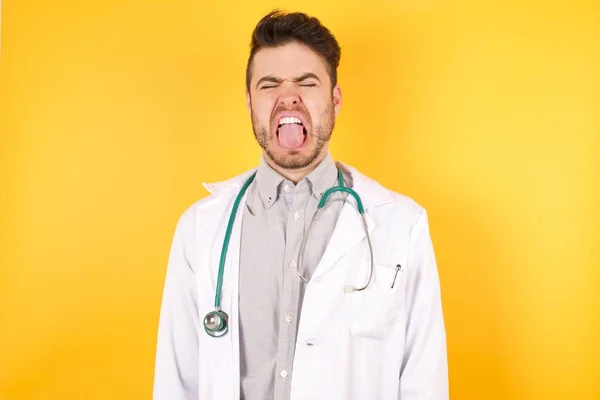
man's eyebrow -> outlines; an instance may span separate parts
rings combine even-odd
[[[279,84],[279,83],[283,82],[283,79],[276,77],[272,75],[267,75],[258,80],[256,84],[257,89],[261,83],[268,82],[270,82]],[[298,77],[293,79],[294,82],[301,82],[308,79],[315,79],[320,82],[321,82],[317,75],[313,73],[309,72],[305,73]]]
[[[299,77],[294,79],[295,82],[300,82],[311,78],[315,79],[320,82],[321,82],[317,75],[309,72],[304,74]]]
[[[267,75],[269,76],[265,76],[258,80],[259,81],[256,84],[257,89],[258,87],[261,83],[266,82],[281,83],[283,80],[272,75]]]

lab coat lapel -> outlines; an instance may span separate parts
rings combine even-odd
[[[317,278],[328,272],[342,257],[359,244],[367,246],[366,236],[361,217],[358,211],[356,203],[353,197],[349,195],[340,213],[337,223],[330,240],[321,260],[316,269],[313,277]],[[375,206],[392,201],[391,195],[376,182],[359,173],[356,169],[338,161],[338,167],[349,172],[352,178],[353,188],[361,198],[365,211],[366,224],[370,235],[375,227],[375,222],[369,214],[369,209]]]
[[[229,251],[229,256],[226,265],[226,269],[231,273],[230,282],[230,303],[231,305],[229,319],[229,337],[233,363],[232,367],[234,388],[233,386],[234,395],[232,399],[240,399],[239,389],[240,378],[239,333],[239,278],[241,234],[243,211],[246,199],[246,194],[241,200],[235,221],[237,222],[233,226]]]
[[[219,399],[240,399],[240,373],[239,334],[239,265],[243,211],[246,198],[246,193],[241,200],[234,221],[227,253],[223,280],[222,297],[222,307],[229,317],[229,332],[222,338],[214,339],[213,348],[215,356],[221,360],[221,369],[213,372],[217,376],[215,390]],[[243,174],[228,181],[203,185],[213,194],[222,197],[221,201],[228,206],[219,222],[223,227],[228,224],[231,211],[236,197],[243,184],[253,171],[248,171]],[[218,260],[221,252],[223,240],[216,240],[213,250],[216,262],[211,263],[218,267]]]
[[[335,228],[321,260],[318,265],[313,276],[315,278],[320,277],[333,267],[339,259],[340,259],[349,251],[364,239],[366,240],[366,236],[361,217],[356,208],[355,204],[352,204],[347,201],[342,208]],[[370,233],[374,227],[374,221],[367,215],[366,216],[368,229]]]

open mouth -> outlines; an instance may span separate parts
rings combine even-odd
[[[277,135],[279,143],[283,148],[294,149],[298,148],[304,144],[306,137],[306,130],[299,118],[295,117],[282,117],[279,122],[277,131]]]

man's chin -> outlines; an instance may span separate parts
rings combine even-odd
[[[310,165],[317,157],[317,155],[307,149],[298,150],[294,149],[279,149],[276,151],[268,150],[267,154],[274,163],[281,168],[292,170],[304,168]]]

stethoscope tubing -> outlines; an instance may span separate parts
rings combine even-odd
[[[215,300],[214,306],[217,311],[220,311],[221,294],[226,256],[235,219],[239,205],[247,189],[254,179],[256,175],[256,171],[246,181],[237,196],[234,203],[229,219],[223,244],[220,258],[216,289]]]
[[[226,334],[228,330],[228,316],[225,312],[221,310],[221,296],[224,272],[227,253],[236,216],[238,212],[239,205],[247,190],[250,185],[254,180],[257,172],[255,171],[245,182],[235,199],[228,222],[221,252],[215,294],[214,311],[209,312],[204,319],[204,328],[208,335],[215,337],[220,337]],[[344,292],[362,291],[368,286],[372,278],[374,267],[374,260],[372,244],[368,230],[368,225],[365,216],[365,211],[360,196],[352,189],[344,186],[341,169],[338,168],[338,174],[337,185],[329,189],[323,194],[316,211],[302,240],[298,257],[298,267],[297,272],[302,281],[309,283],[309,281],[301,275],[301,259],[308,235],[313,225],[321,211],[333,202],[327,203],[327,199],[332,193],[340,191],[348,193],[356,200],[357,206],[367,238],[370,254],[370,271],[368,279],[365,285],[359,287],[355,287],[350,285],[345,285]]]

